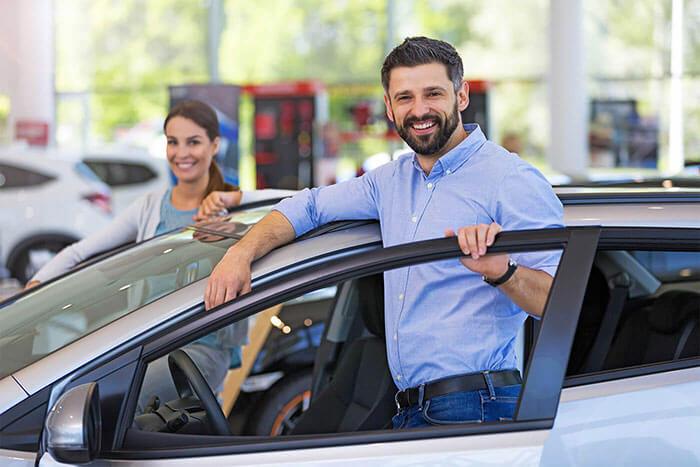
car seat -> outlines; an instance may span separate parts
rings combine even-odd
[[[341,356],[332,379],[313,400],[306,412],[300,418],[290,434],[333,433],[380,429],[388,425],[395,412],[394,396],[396,389],[388,367],[384,337],[384,314],[383,283],[381,275],[362,278],[357,281],[360,295],[361,316],[368,334],[350,343]]]
[[[635,310],[626,310],[627,318],[622,324],[605,361],[604,369],[613,369],[673,360],[700,355],[700,294],[682,290],[671,290],[660,295],[649,304]]]

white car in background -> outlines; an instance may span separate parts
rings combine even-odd
[[[57,252],[66,246],[104,227],[112,219],[111,189],[99,179],[86,164],[72,154],[65,154],[43,149],[39,150],[18,146],[0,149],[0,268],[6,268],[11,276],[23,283],[29,278]]]
[[[80,159],[104,182],[111,188],[113,209],[116,215],[121,212],[139,197],[146,193],[166,188],[171,182],[167,161],[163,158],[153,157],[147,150],[139,148],[118,146],[84,151]]]

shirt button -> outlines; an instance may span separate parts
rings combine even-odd
[[[417,216],[414,216],[411,218],[412,222],[416,223],[417,221]]]
[[[432,189],[433,185],[432,183],[428,183],[427,186],[428,189]]]
[[[399,382],[402,378],[403,377],[399,374],[397,374],[397,379]]]
[[[397,338],[398,338],[396,332],[393,337],[393,338],[396,342]]]
[[[449,169],[447,169],[446,172],[446,174],[451,174],[451,170]]]
[[[404,296],[404,294],[400,294],[398,298],[400,299],[398,300],[403,300]]]

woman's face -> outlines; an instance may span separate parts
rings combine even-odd
[[[178,180],[182,182],[193,183],[206,176],[213,158],[217,153],[219,145],[219,138],[210,140],[204,128],[200,127],[193,121],[181,116],[175,116],[168,121],[165,130],[167,141],[167,158],[171,169]]]

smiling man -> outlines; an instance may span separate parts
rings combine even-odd
[[[209,309],[250,290],[250,265],[254,260],[314,228],[331,221],[353,219],[379,219],[384,244],[390,246],[417,240],[456,235],[465,258],[385,272],[385,314],[388,364],[399,391],[395,397],[399,408],[393,422],[395,428],[507,419],[513,416],[521,385],[513,342],[527,315],[541,316],[559,259],[558,253],[529,253],[513,258],[506,255],[484,255],[499,231],[562,226],[562,207],[543,175],[520,158],[487,140],[477,124],[462,125],[460,112],[469,105],[468,86],[463,79],[463,62],[450,43],[423,37],[408,38],[386,57],[381,72],[387,114],[413,152],[355,179],[332,186],[306,190],[280,204],[227,253],[211,274],[204,297]]]

